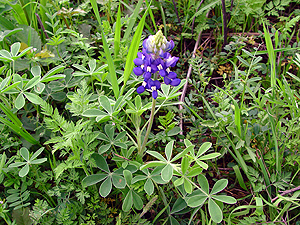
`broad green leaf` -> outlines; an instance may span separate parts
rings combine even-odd
[[[177,160],[185,155],[191,151],[194,147],[194,145],[189,145],[188,147],[181,152],[176,155],[171,161],[172,162],[176,161]]]
[[[208,202],[208,207],[209,213],[212,219],[215,223],[219,223],[223,220],[223,216],[222,212],[220,208],[217,204],[216,202],[211,199],[209,199]]]
[[[30,89],[36,85],[40,80],[40,77],[38,76],[36,76],[34,77],[28,81],[29,82],[25,85],[24,90],[26,90]]]
[[[94,117],[101,116],[105,116],[108,114],[98,109],[89,109],[85,111],[82,113],[83,116],[88,117]]]
[[[108,173],[110,173],[110,171],[106,161],[104,157],[103,156],[96,153],[95,152],[92,156],[92,157],[95,161],[98,168]]]
[[[207,160],[216,158],[222,154],[219,153],[212,153],[205,155],[199,158],[199,160]]]
[[[168,162],[169,161],[170,161],[172,154],[173,149],[174,141],[170,141],[165,148],[165,154]]]
[[[230,196],[220,195],[212,195],[212,198],[219,201],[229,204],[235,204],[237,202],[236,199]]]
[[[191,183],[185,178],[184,179],[184,188],[187,193],[191,194],[193,190],[193,187]]]
[[[226,179],[220,179],[222,180],[218,180],[214,185],[212,189],[210,194],[212,195],[217,193],[220,192],[225,189],[228,183],[228,180]]]
[[[111,148],[111,144],[108,144],[100,146],[99,150],[98,151],[99,154],[102,154],[109,150]]]
[[[131,185],[132,178],[132,174],[129,170],[125,170],[124,169],[123,174],[128,185]]]
[[[188,172],[187,177],[193,177],[199,175],[203,170],[203,169],[199,167],[194,167],[196,168],[193,168]]]
[[[22,81],[19,81],[15,82],[9,86],[0,91],[0,94],[7,92],[12,89],[18,86],[21,82]]]
[[[92,174],[94,175],[90,175],[86,177],[82,180],[82,185],[85,187],[93,185],[103,180],[107,177],[107,174]]]
[[[19,172],[19,176],[22,177],[26,176],[28,174],[29,170],[29,164],[26,164]]]
[[[99,191],[100,195],[104,198],[108,196],[108,195],[111,191],[112,187],[112,182],[110,177],[107,177],[106,180],[104,180],[99,189]]]
[[[161,178],[165,181],[167,182],[170,181],[173,175],[173,170],[172,165],[168,164],[162,169],[161,176]]]
[[[112,180],[113,184],[116,188],[121,189],[125,188],[126,184],[126,183],[125,179],[121,176],[113,173],[112,176]]]
[[[145,183],[144,188],[145,192],[149,195],[152,195],[154,191],[154,187],[153,183],[151,179],[147,179]]]
[[[187,207],[187,203],[186,202],[183,198],[179,197],[175,202],[172,208],[171,213],[172,214],[180,211]]]
[[[91,72],[95,71],[96,67],[96,60],[95,59],[91,59],[88,64],[90,69],[90,73]]]
[[[208,194],[209,192],[209,185],[208,181],[204,175],[203,174],[199,174],[197,178],[198,183],[203,191]]]
[[[41,76],[41,70],[40,66],[35,66],[31,68],[31,72],[33,76]]]
[[[59,66],[61,65],[57,66],[52,69],[45,74],[41,80],[41,82],[48,82],[50,77],[58,73],[64,69],[66,67],[64,66]]]
[[[204,169],[207,169],[208,167],[209,166],[205,163],[197,159],[195,160],[198,165]]]
[[[159,153],[155,151],[148,151],[146,152],[159,160],[163,162],[167,162],[167,160]]]
[[[174,181],[173,183],[175,187],[182,185],[184,181],[184,179],[185,178],[181,177],[180,178]]]
[[[41,98],[37,95],[33,93],[28,92],[24,92],[25,95],[28,100],[34,104],[39,105],[43,103],[43,99]]]
[[[17,42],[13,44],[12,43],[10,50],[11,48],[11,53],[12,57],[18,56],[17,55],[20,49],[21,44],[19,43],[21,42]]]
[[[112,115],[112,109],[109,99],[105,96],[100,96],[100,103],[103,108],[111,115]]]
[[[134,191],[132,191],[133,205],[137,210],[141,210],[143,207],[143,202],[140,196]]]
[[[132,190],[129,190],[129,191],[126,196],[124,200],[122,205],[122,209],[124,212],[128,212],[131,208],[133,204]]]
[[[21,91],[15,101],[15,106],[18,110],[24,107],[25,103],[25,99],[22,92]]]
[[[27,164],[26,162],[15,162],[17,163],[13,163],[8,166],[10,167],[17,167]]]
[[[143,175],[139,175],[135,176],[132,180],[132,184],[133,184],[139,181],[147,179],[147,176]]]
[[[0,84],[0,90],[1,90],[5,87],[6,87],[9,82],[10,82],[11,78],[11,76],[6,77],[3,81],[2,79],[2,82]]]
[[[29,161],[29,152],[27,148],[23,147],[20,149],[20,155],[27,161]]]
[[[45,84],[40,82],[38,83],[34,86],[34,88],[35,92],[39,94],[40,94],[44,91],[45,87]]]
[[[194,208],[200,206],[202,206],[204,204],[208,197],[206,196],[200,195],[196,195],[188,199],[187,204],[190,207]]]
[[[30,164],[39,164],[43,163],[47,161],[47,158],[40,158],[42,159],[37,159],[30,161]]]
[[[212,143],[208,142],[204,142],[206,143],[203,143],[199,149],[197,154],[197,158],[206,152],[212,145]]]
[[[190,162],[189,158],[185,156],[185,157],[182,158],[181,166],[182,174],[184,175],[186,172],[190,164]]]
[[[132,191],[133,203],[134,207],[138,210],[141,210],[143,207],[143,202],[140,196],[134,191]]]
[[[141,170],[151,167],[155,167],[165,165],[167,164],[165,162],[157,161],[151,161],[149,162],[148,162],[144,165],[140,167],[140,171]]]

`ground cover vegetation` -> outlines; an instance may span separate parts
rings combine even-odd
[[[249,0],[171,0],[123,0],[92,0],[88,1],[54,0],[0,0],[0,211],[0,224],[17,225],[42,224],[83,225],[120,224],[283,224],[300,225],[300,183],[299,179],[300,165],[300,116],[299,103],[300,71],[299,37],[300,3],[294,0],[253,1]]]

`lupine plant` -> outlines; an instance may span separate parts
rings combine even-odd
[[[142,76],[143,80],[142,84],[137,88],[137,93],[140,94],[146,90],[152,92],[152,98],[153,96],[151,112],[149,122],[146,134],[142,145],[138,147],[138,151],[139,155],[143,154],[153,122],[155,111],[156,100],[158,96],[158,91],[161,87],[161,82],[162,78],[166,85],[177,86],[180,84],[181,80],[177,76],[176,72],[172,72],[170,68],[175,66],[179,58],[173,56],[173,58],[169,52],[174,48],[174,41],[167,41],[167,40],[160,30],[154,35],[150,35],[147,39],[143,41],[143,47],[142,52],[138,52],[138,58],[134,59],[134,62],[137,67],[134,68],[133,71],[137,76]]]

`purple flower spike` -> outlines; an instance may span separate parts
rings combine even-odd
[[[158,79],[163,76],[164,83],[167,85],[177,86],[180,84],[181,80],[177,78],[177,74],[169,69],[175,66],[179,59],[178,57],[173,57],[169,52],[173,49],[175,45],[173,41],[168,41],[163,35],[160,29],[155,35],[150,35],[147,39],[143,41],[143,48],[142,52],[137,52],[137,58],[133,60],[133,61],[137,67],[134,68],[133,71],[137,76],[143,75],[144,80],[142,84],[137,89],[137,93],[141,94],[146,90],[152,92],[152,96],[155,100],[158,96],[158,91],[161,87],[161,83]],[[154,81],[151,74],[155,74],[155,79]]]
[[[180,84],[181,80],[179,78],[175,78],[177,79],[172,80],[170,84],[170,85],[174,86],[178,86]]]

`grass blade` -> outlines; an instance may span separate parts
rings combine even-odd
[[[114,49],[115,59],[118,56],[120,48],[121,29],[121,12],[120,3],[119,6],[117,16],[115,31],[114,42]]]
[[[145,20],[148,10],[147,10],[139,23],[135,33],[133,37],[132,42],[129,49],[127,58],[125,66],[123,82],[123,86],[121,90],[120,96],[122,96],[123,93],[127,82],[129,78],[134,66],[134,62],[133,61],[137,56],[137,54],[141,37],[145,22]]]
[[[111,83],[115,98],[117,99],[119,95],[119,87],[116,74],[114,63],[108,46],[107,41],[104,34],[101,20],[99,14],[98,8],[96,0],[90,0],[92,6],[97,19],[101,30],[101,34],[103,43],[103,46],[107,60],[107,62],[109,70],[109,77],[108,77]]]

